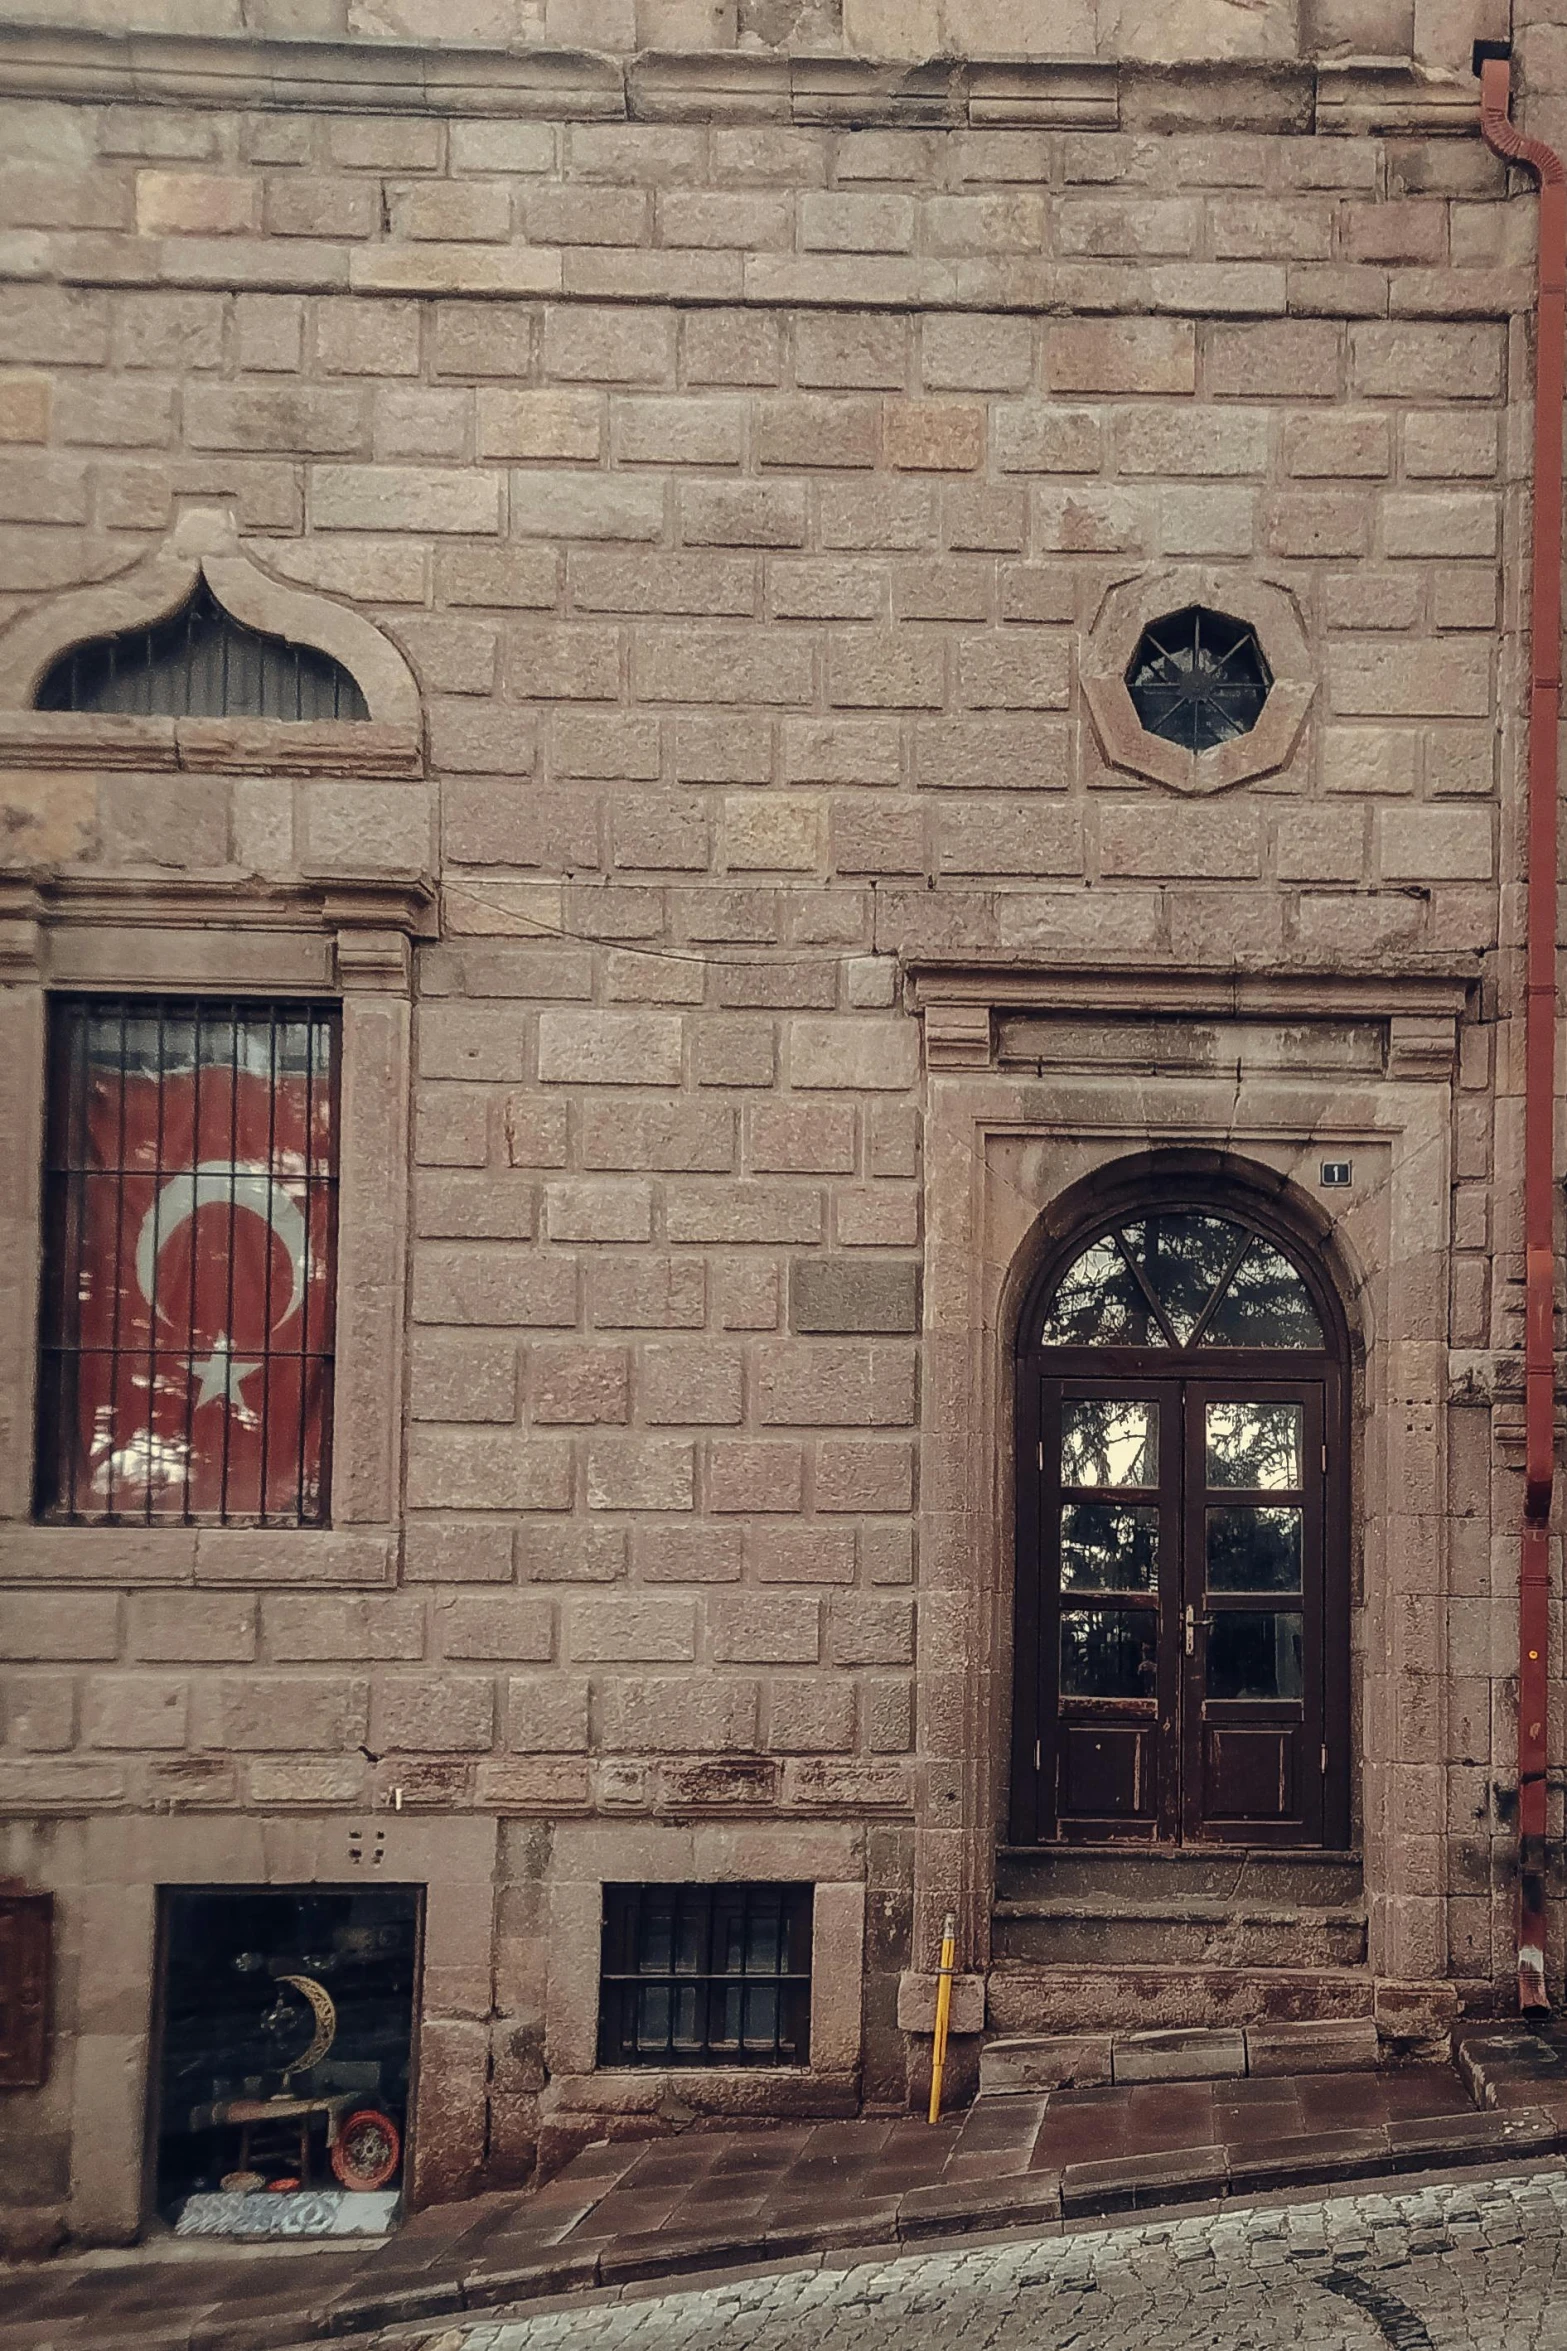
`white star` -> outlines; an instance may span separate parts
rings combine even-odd
[[[235,1359],[231,1342],[226,1333],[219,1332],[211,1353],[204,1362],[192,1364],[192,1374],[200,1383],[195,1400],[196,1409],[216,1400],[250,1411],[241,1384],[246,1377],[262,1368],[260,1362],[242,1362]]]

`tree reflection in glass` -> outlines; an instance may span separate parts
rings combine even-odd
[[[1092,1244],[1069,1268],[1059,1284],[1042,1332],[1042,1343],[1050,1345],[1087,1345],[1164,1346],[1167,1342],[1116,1236],[1110,1234]],[[1145,1227],[1139,1223],[1126,1226],[1122,1238],[1135,1253],[1141,1246]]]
[[[1303,1409],[1302,1405],[1230,1401],[1206,1405],[1207,1483],[1214,1488],[1259,1490],[1299,1489],[1302,1485]]]
[[[1157,1694],[1157,1616],[1154,1610],[1082,1609],[1062,1614],[1060,1691],[1065,1697],[1154,1699]]]
[[[1206,1687],[1208,1698],[1222,1700],[1300,1700],[1303,1690],[1301,1615],[1294,1612],[1227,1610],[1214,1615],[1207,1638]]]
[[[1157,1483],[1158,1472],[1157,1408],[1153,1403],[1098,1398],[1069,1400],[1062,1408],[1061,1482],[1066,1487],[1148,1487]]]
[[[1243,1238],[1240,1227],[1212,1215],[1184,1214],[1153,1217],[1143,1227],[1127,1227],[1122,1237],[1130,1254],[1136,1254],[1133,1235],[1145,1235],[1141,1267],[1178,1346],[1189,1344],[1212,1294],[1226,1272]]]
[[[1321,1349],[1324,1343],[1320,1322],[1300,1276],[1276,1248],[1257,1237],[1249,1246],[1211,1319],[1204,1337],[1207,1344],[1275,1348]]]
[[[1302,1512],[1297,1506],[1240,1504],[1208,1509],[1206,1532],[1207,1581],[1210,1591],[1300,1592],[1302,1565]]]
[[[1157,1509],[1097,1503],[1065,1502],[1061,1512],[1061,1585],[1065,1590],[1106,1590],[1153,1591],[1158,1584],[1159,1516]]]
[[[1052,1346],[1190,1347],[1197,1346],[1322,1349],[1325,1336],[1302,1277],[1278,1249],[1240,1223],[1212,1214],[1182,1211],[1148,1215],[1122,1224],[1094,1240],[1063,1273],[1042,1325],[1041,1344]]]

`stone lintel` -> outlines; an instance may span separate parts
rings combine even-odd
[[[927,1064],[934,1070],[991,1068],[998,1023],[1005,1014],[1234,1020],[1387,1025],[1389,1077],[1447,1083],[1453,1067],[1457,1027],[1479,972],[1446,966],[1381,973],[1297,971],[1248,972],[1089,966],[1044,968],[1009,960],[922,958],[908,965],[915,1007],[925,1021]]]

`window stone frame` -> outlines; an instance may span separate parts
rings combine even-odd
[[[1079,675],[1099,750],[1109,766],[1187,794],[1204,795],[1281,771],[1294,759],[1317,689],[1309,641],[1295,598],[1287,589],[1245,572],[1186,565],[1145,574],[1107,590],[1079,651]],[[1145,730],[1132,702],[1125,674],[1147,626],[1191,605],[1205,606],[1250,624],[1274,679],[1256,726],[1245,735],[1198,754]]]
[[[425,878],[315,879],[267,891],[241,892],[210,882],[97,874],[47,882],[0,881],[0,1301],[0,1582],[110,1580],[131,1584],[294,1583],[377,1586],[394,1580],[401,1468],[403,1291],[408,1229],[413,938],[433,935],[434,890]],[[42,1525],[33,1516],[48,996],[52,990],[320,997],[339,1000],[342,1020],[336,1345],[330,1521],[326,1529]]]

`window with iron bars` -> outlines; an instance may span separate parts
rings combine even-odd
[[[37,1502],[40,1517],[71,1523],[321,1526],[328,1521],[335,1295],[339,1025],[336,1007],[312,1003],[180,998],[55,997],[51,1010]]]
[[[813,1888],[808,1884],[613,1884],[604,1887],[599,2046],[600,2066],[802,2066],[808,2064]]]
[[[35,706],[46,711],[301,721],[360,721],[369,717],[362,690],[346,669],[326,652],[254,631],[225,611],[202,579],[184,606],[163,621],[79,644],[56,660],[39,685]]]

